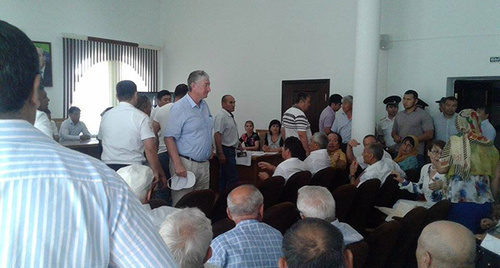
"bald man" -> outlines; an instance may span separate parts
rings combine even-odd
[[[419,268],[426,267],[446,267],[463,268],[474,267],[475,263],[475,259],[476,245],[474,236],[469,230],[460,224],[448,221],[438,221],[430,224],[425,227],[418,241],[418,246],[416,252],[417,263]]]

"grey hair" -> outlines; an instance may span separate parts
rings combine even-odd
[[[384,152],[383,145],[377,142],[370,144],[368,147],[369,152],[378,160],[380,160],[383,158]]]
[[[179,264],[180,267],[187,268],[198,268],[203,266],[203,262],[211,242],[213,234],[210,220],[197,208],[186,208],[175,212],[167,216],[165,221],[161,225],[159,232],[162,238],[170,250],[174,258]]]
[[[351,103],[352,105],[353,101],[353,96],[351,95],[347,95],[342,98],[342,103],[347,102]]]
[[[246,184],[240,186],[236,188],[231,191],[227,198],[228,209],[231,216],[233,217],[250,216],[257,217],[259,212],[259,208],[263,203],[264,198],[260,191],[253,185]],[[242,196],[234,196],[233,192],[242,188],[247,188],[251,191],[248,195]]]
[[[328,138],[326,134],[321,132],[315,132],[312,137],[312,141],[318,144],[321,150],[322,149],[326,149],[328,145]]]
[[[306,218],[317,218],[331,222],[331,221],[335,220],[335,214],[336,206],[335,201],[331,193],[325,187],[317,186],[304,186],[298,190],[297,207],[301,214]]]
[[[191,85],[193,83],[199,82],[198,81],[203,78],[208,79],[209,79],[209,75],[203,70],[195,70],[189,74],[187,82],[188,90],[190,91],[192,90]]]

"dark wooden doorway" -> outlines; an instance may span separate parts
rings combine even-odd
[[[308,111],[305,113],[311,126],[311,130],[313,133],[318,132],[319,117],[322,111],[327,105],[329,96],[330,80],[328,79],[319,79],[317,80],[286,80],[282,81],[282,102],[281,106],[282,114],[294,104],[294,100],[299,92],[303,92],[308,93],[311,97],[311,105]]]

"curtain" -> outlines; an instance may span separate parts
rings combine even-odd
[[[125,63],[131,66],[141,77],[145,82],[148,92],[158,92],[158,64],[159,50],[155,48],[140,47],[138,44],[90,37],[86,38],[81,38],[63,37],[63,106],[64,117],[67,117],[67,111],[73,101],[73,93],[76,88],[76,84],[83,75],[94,65],[104,61],[110,62],[110,69],[114,72],[119,72],[118,66],[111,66],[119,62]],[[110,81],[114,84],[109,88],[114,88],[117,81]],[[115,94],[112,92],[113,99]]]

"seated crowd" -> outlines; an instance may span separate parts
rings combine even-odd
[[[98,138],[102,145],[101,161],[60,146],[56,141],[87,140],[92,138],[83,122],[79,121],[81,110],[72,106],[58,133],[50,124],[47,95],[40,83],[37,53],[30,39],[16,27],[0,20],[0,94],[0,132],[2,171],[0,186],[3,225],[0,229],[2,260],[8,266],[38,266],[198,267],[352,267],[359,257],[349,247],[370,237],[371,231],[355,229],[338,218],[334,189],[315,185],[304,185],[294,190],[297,198],[293,205],[301,218],[283,232],[265,222],[264,196],[257,186],[274,177],[283,177],[286,184],[294,174],[307,170],[312,177],[331,168],[330,180],[345,180],[345,184],[357,191],[369,180],[380,180],[380,193],[386,184],[396,183],[400,191],[390,197],[402,198],[401,190],[411,192],[413,205],[429,207],[442,200],[450,200],[449,221],[436,221],[423,226],[414,258],[420,267],[474,267],[476,246],[473,234],[479,231],[481,220],[490,216],[492,203],[498,198],[499,156],[492,139],[481,133],[482,121],[487,123],[489,110],[465,109],[456,114],[457,100],[453,97],[444,98],[441,115],[433,120],[423,109],[417,107],[418,93],[410,89],[403,97],[404,111],[397,113],[400,97],[385,100],[388,116],[376,124],[378,128],[364,137],[362,154],[356,156],[354,148],[361,144],[351,137],[353,97],[334,94],[321,114],[318,126],[319,132],[313,133],[306,114],[312,98],[303,91],[297,95],[294,105],[283,114],[282,121],[272,120],[262,141],[251,120],[245,122],[245,132],[240,137],[234,117],[235,97],[225,94],[221,100],[221,111],[213,118],[205,99],[211,90],[209,74],[201,70],[190,72],[186,83],[175,88],[173,104],[169,91],[157,93],[158,106],[153,108],[149,99],[139,95],[134,81],[123,80],[116,85],[118,105],[103,113]],[[228,189],[226,214],[236,226],[215,237],[209,215],[196,208],[173,208],[189,193],[210,188],[210,160],[214,154],[219,162],[219,194]],[[250,184],[239,185],[235,159],[239,150],[281,153],[283,161],[276,166],[266,162],[257,163],[260,170],[255,186]],[[165,205],[151,210],[151,197],[163,200]],[[421,176],[411,177],[415,170]],[[425,151],[430,163],[425,164]],[[433,135],[444,140],[433,140]]]

